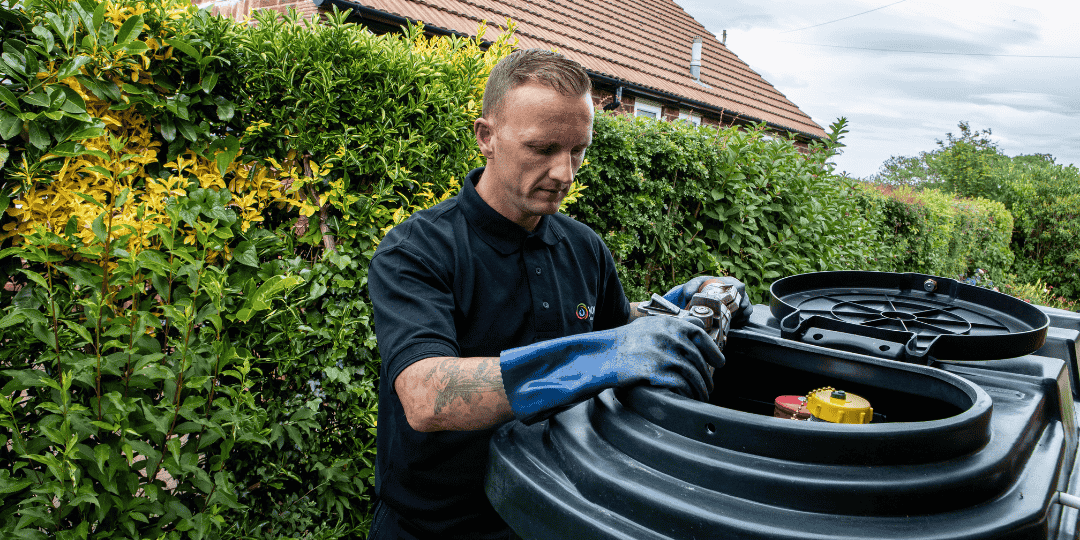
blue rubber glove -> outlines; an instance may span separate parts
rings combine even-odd
[[[689,322],[672,317],[654,316],[642,318],[618,328],[570,336],[503,351],[500,360],[504,388],[514,415],[523,422],[532,423],[548,417],[572,405],[589,398],[608,388],[645,384],[672,389],[679,394],[701,400],[707,399],[714,385],[708,366],[721,367],[725,361],[721,351],[702,329]]]
[[[753,306],[745,290],[745,284],[733,277],[698,276],[681,285],[675,286],[663,295],[665,299],[684,309],[693,297],[708,280],[716,280],[727,286],[734,286],[740,294],[739,310],[733,314],[731,325],[736,328],[748,322],[753,310]]]

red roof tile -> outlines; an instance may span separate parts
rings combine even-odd
[[[752,69],[672,0],[627,0],[617,3],[595,0],[350,0],[355,4],[448,30],[475,36],[479,22],[486,21],[488,26],[485,38],[493,40],[506,30],[505,21],[511,18],[517,25],[516,35],[520,47],[554,48],[580,63],[591,73],[627,83],[668,96],[704,104],[732,115],[766,121],[778,127],[816,137],[824,137],[825,131],[774,87]],[[701,84],[693,80],[689,68],[693,37],[703,38]]]

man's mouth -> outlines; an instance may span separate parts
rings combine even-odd
[[[569,189],[562,189],[558,188],[554,189],[550,189],[540,188],[540,192],[541,191],[555,195],[560,196],[564,196],[568,193]]]

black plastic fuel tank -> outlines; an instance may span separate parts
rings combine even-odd
[[[936,277],[936,291],[926,291],[921,284],[930,277],[905,274],[858,276],[856,309],[837,296],[838,275],[818,275],[817,284],[828,291],[814,296],[803,281],[794,304],[791,292],[773,297],[773,306],[758,305],[749,325],[731,331],[725,350],[727,363],[714,377],[716,388],[709,403],[688,399],[665,390],[642,387],[603,394],[533,426],[510,423],[493,437],[486,493],[499,513],[522,539],[853,538],[866,539],[1055,538],[1075,535],[1077,513],[1054,503],[1058,491],[1075,491],[1076,434],[1072,388],[1080,317],[1056,311],[1050,340],[1032,338],[1046,319],[1022,310],[1008,315],[1009,320],[965,306],[998,321],[987,323],[968,313],[940,307],[971,293]],[[1032,353],[1015,358],[943,360],[926,353],[937,340],[927,328],[949,328],[956,317],[971,319],[984,330],[1003,323],[1007,330],[987,331],[1000,341],[1001,333],[1020,334]],[[773,399],[784,394],[801,395],[826,385],[865,397],[873,406],[873,421],[867,424],[837,424],[774,418]],[[880,301],[879,293],[890,303],[883,310],[913,328],[908,336],[900,326],[883,334],[872,316],[846,317]],[[875,357],[860,352],[897,344],[907,352],[900,359]],[[952,347],[979,349],[980,343],[949,336]],[[822,301],[841,316],[832,322],[822,320]],[[854,351],[820,346],[822,340],[856,345]],[[992,296],[993,310],[1012,310],[1014,305]],[[870,336],[860,337],[860,326],[871,326]]]

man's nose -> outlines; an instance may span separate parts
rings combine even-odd
[[[564,185],[565,187],[572,183],[574,178],[574,169],[573,156],[571,152],[560,152],[553,158],[554,162],[549,173],[550,177]]]

